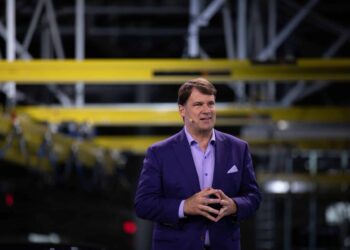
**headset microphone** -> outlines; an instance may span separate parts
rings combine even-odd
[[[189,118],[190,123],[194,123],[194,120],[191,118]]]

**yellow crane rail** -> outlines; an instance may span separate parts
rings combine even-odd
[[[35,120],[52,123],[70,122],[83,123],[87,123],[95,125],[134,126],[163,126],[182,125],[183,123],[179,115],[176,104],[165,107],[163,106],[148,105],[142,106],[129,106],[89,107],[79,108],[73,107],[25,106],[16,108],[18,113],[25,113]],[[281,121],[282,120],[294,122],[317,122],[346,123],[350,123],[350,107],[292,107],[288,108],[278,107],[246,107],[231,105],[217,105],[217,125],[234,125],[257,124]]]
[[[199,59],[119,59],[105,60],[91,59],[79,61],[68,59],[66,60],[32,60],[28,61],[20,60],[9,62],[4,60],[0,61],[0,82],[14,81],[20,84],[47,84],[54,83],[67,84],[82,81],[87,84],[92,84],[107,83],[114,84],[125,83],[132,84],[181,83],[193,77],[204,76],[216,83],[225,83],[239,80],[250,81],[277,80],[289,81],[304,80],[332,80],[341,81],[350,80],[350,59],[300,59],[290,62],[276,62],[258,63],[247,60],[238,60],[216,59],[205,60]]]
[[[330,139],[326,138],[312,139],[307,138],[305,139],[294,139],[290,138],[286,139],[265,139],[257,140],[250,138],[241,138],[246,140],[249,144],[252,149],[262,149],[269,150],[270,145],[286,146],[291,147],[291,146],[303,149],[348,149],[350,146],[350,140],[345,138],[337,139]],[[104,148],[112,150],[114,149],[122,151],[128,151],[140,154],[144,154],[147,148],[153,144],[161,140],[165,139],[171,135],[156,136],[134,135],[124,135],[120,136],[96,136],[93,140],[96,144]]]

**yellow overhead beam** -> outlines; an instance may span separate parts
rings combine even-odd
[[[0,82],[13,81],[23,84],[33,83],[37,84],[64,83],[73,83],[77,81],[81,81],[94,84],[101,83],[109,83],[113,84],[124,83],[134,84],[147,83],[181,83],[193,77],[204,76],[216,83],[222,83],[239,80],[251,81],[268,80],[288,80],[292,81],[301,80],[350,80],[350,59],[299,59],[294,62],[256,63],[246,60],[238,60],[216,59],[205,60],[197,59],[126,59],[104,60],[93,60],[89,59],[84,61],[66,60],[38,60],[26,61],[20,60],[12,62],[0,61]]]
[[[146,149],[151,145],[157,142],[166,138],[168,136],[138,136],[132,135],[134,136],[99,136],[93,139],[94,143],[102,147],[107,148],[112,150],[115,149],[122,151],[128,151],[141,154],[145,153]]]
[[[91,107],[77,108],[34,106],[29,106],[19,107],[15,110],[20,113],[25,113],[35,120],[44,122],[55,123],[67,122],[86,123],[97,125],[132,126],[161,126],[182,125],[183,123],[178,113],[176,104],[166,107],[162,106],[128,107],[123,106],[107,107]],[[217,125],[230,125],[257,124],[280,121],[283,120],[294,122],[327,122],[334,123],[339,122],[346,123],[350,123],[350,107],[303,107],[281,108],[271,108],[243,107],[231,105],[223,106],[217,105]]]
[[[325,139],[321,138],[317,139],[274,139],[256,140],[249,138],[242,138],[248,141],[250,146],[253,148],[263,148],[269,151],[269,146],[273,145],[284,146],[292,146],[304,149],[348,149],[350,145],[350,140],[345,138],[343,139]],[[149,146],[155,143],[168,137],[170,135],[156,136],[134,135],[124,135],[120,136],[98,136],[93,139],[94,143],[102,147],[107,148],[112,150],[114,149],[122,151],[131,151],[131,152],[143,154]]]

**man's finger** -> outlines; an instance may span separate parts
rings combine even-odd
[[[207,199],[207,204],[205,205],[212,204],[221,204],[222,200],[219,198],[211,198]]]
[[[207,206],[205,207],[207,208],[205,208],[207,212],[214,214],[219,215],[220,211],[211,207]]]
[[[221,220],[224,216],[223,215],[219,215],[215,218],[215,222],[217,222]]]
[[[219,214],[220,212],[220,211],[209,206],[203,205],[199,205],[198,208],[202,211],[215,214]]]
[[[220,197],[219,190],[211,188],[203,190],[206,191],[202,193],[207,196],[208,196],[213,194],[218,196],[219,197]]]
[[[212,221],[215,222],[216,222],[216,217],[213,216],[208,213],[206,213],[206,218],[207,218]]]
[[[204,194],[211,191],[211,190],[215,190],[210,187],[208,187],[206,188],[199,192],[199,193]]]
[[[220,195],[222,199],[226,199],[229,198],[222,190],[218,189],[217,191]]]
[[[226,210],[228,209],[224,207],[222,208],[221,208],[217,217],[216,218],[216,222],[217,222],[221,219],[226,215]]]
[[[208,213],[203,211],[201,211],[200,214],[201,215],[204,217],[205,217],[210,220],[214,222],[216,222],[216,221],[215,217],[214,217]]]
[[[223,200],[220,200],[220,204],[223,206],[229,206],[230,204],[231,203],[227,200],[225,199],[221,199]]]

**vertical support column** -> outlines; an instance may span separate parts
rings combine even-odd
[[[7,28],[6,43],[6,57],[8,62],[11,62],[15,60],[15,47],[16,41],[15,36],[16,32],[15,27],[15,0],[7,0],[6,3],[6,24]],[[16,87],[15,82],[7,82],[4,87],[5,92],[7,96],[7,107],[11,107],[16,104]]]
[[[270,0],[268,3],[268,24],[267,22],[268,29],[267,34],[268,32],[268,42],[269,44],[275,39],[277,27],[277,9],[276,0]],[[269,102],[273,102],[275,101],[276,93],[276,86],[275,82],[270,80],[267,85],[267,101]],[[275,52],[273,52],[271,56],[271,58],[275,59]]]
[[[291,183],[289,183],[289,189],[285,196],[284,201],[284,206],[285,204],[284,211],[284,229],[283,227],[284,239],[283,248],[284,250],[288,250],[292,249],[292,218],[293,200],[291,187]],[[285,167],[285,172],[287,175],[293,173],[293,161],[288,161]],[[284,151],[282,156],[286,156],[289,152]]]
[[[224,29],[225,43],[227,58],[229,59],[233,59],[236,57],[235,50],[234,32],[234,28],[232,24],[232,20],[230,8],[230,4],[227,0],[222,10],[222,14]],[[238,92],[237,87],[238,89],[237,84],[236,86],[232,80],[228,84],[235,92],[238,97],[237,91]]]
[[[311,192],[309,199],[309,234],[308,245],[308,249],[313,250],[317,249],[316,248],[317,236],[317,205],[316,194],[312,193]]]
[[[249,27],[248,29],[250,34],[252,34],[253,39],[253,46],[251,46],[253,50],[251,54],[255,57],[258,52],[263,49],[265,40],[264,37],[263,26],[263,22],[261,17],[260,4],[261,0],[252,0],[251,2],[250,15],[250,20]]]
[[[15,57],[15,32],[16,34],[15,25],[15,0],[7,0],[6,3],[6,19],[7,33],[6,40],[7,44],[6,49],[7,61],[14,61]]]
[[[344,171],[346,171],[348,167],[348,161],[349,155],[347,150],[345,150],[341,152],[341,169]]]
[[[293,248],[291,248],[292,240],[291,242],[292,234],[291,230],[292,226],[292,195],[289,191],[288,193],[286,193],[284,200],[284,206],[285,204],[284,211],[284,230],[283,228],[284,235],[283,240],[284,238],[283,245],[283,249],[285,250],[289,250]]]
[[[223,23],[224,27],[225,44],[227,56],[227,58],[232,59],[235,57],[234,44],[234,37],[232,21],[230,7],[228,2],[226,2],[222,10]]]
[[[237,40],[237,54],[239,59],[245,59],[247,56],[247,5],[247,1],[245,0],[238,0],[237,5],[238,3],[237,9],[238,13],[237,14],[238,19],[237,24],[238,25],[237,29],[238,35]]]
[[[82,61],[85,57],[85,0],[76,0],[76,6],[75,27],[75,57],[77,61]],[[84,105],[85,103],[85,86],[83,82],[77,82],[75,86],[75,93],[76,91],[75,102],[76,106],[80,107]]]
[[[189,21],[190,19],[188,30],[188,56],[191,57],[198,57],[200,52],[199,45],[199,25],[197,25],[195,21],[198,16],[199,16],[200,10],[200,1],[198,0],[190,0],[190,6],[189,12],[190,16]]]
[[[65,52],[64,54],[63,44],[60,36],[59,29],[56,19],[56,16],[53,5],[52,0],[47,0],[45,1],[46,5],[46,9],[47,19],[50,26],[50,30],[52,38],[53,45],[55,49],[56,54],[58,58],[65,58]]]
[[[51,40],[50,36],[50,32],[48,27],[43,27],[42,31],[41,32],[41,43],[40,52],[41,58],[46,58],[46,59],[54,57],[53,56],[53,52]]]
[[[309,199],[309,230],[308,249],[312,250],[316,249],[316,229],[317,213],[316,215],[317,209],[316,198],[313,196],[317,194],[315,194],[311,193]],[[312,175],[316,175],[318,171],[318,155],[319,153],[315,150],[314,150],[309,153],[309,174]]]
[[[268,43],[270,43],[274,40],[276,36],[277,20],[277,13],[276,9],[277,5],[276,4],[276,0],[270,0],[268,3],[268,28],[267,32],[268,36]],[[274,50],[271,54],[271,57],[275,58],[275,52]]]
[[[249,22],[248,23],[248,30],[247,39],[249,51],[248,53],[251,57],[255,57],[264,46],[264,40],[265,42],[263,31],[263,24],[260,11],[260,0],[251,0],[248,17]],[[267,84],[257,84],[253,82],[249,86],[248,100],[251,102],[261,102],[266,100],[267,92],[266,87],[267,89]]]
[[[314,150],[309,153],[309,174],[312,175],[318,174],[316,173],[318,172],[317,169],[318,153],[316,150]]]
[[[238,32],[237,39],[237,55],[238,59],[246,59],[247,55],[247,4],[248,0],[237,0],[237,34]],[[236,87],[235,86],[236,95],[237,97],[239,102],[244,102],[246,98],[245,95],[245,86],[243,81],[238,81]]]

